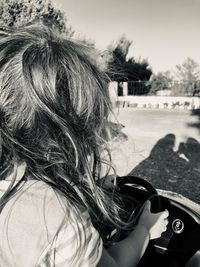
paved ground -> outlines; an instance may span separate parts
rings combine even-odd
[[[188,110],[158,110],[126,108],[122,108],[114,111],[118,121],[124,125],[123,132],[127,135],[128,139],[123,142],[116,141],[113,146],[113,158],[119,175],[124,175],[131,172],[131,173],[145,178],[154,184],[158,188],[170,190],[183,194],[196,202],[200,203],[200,152],[200,113],[194,114]]]

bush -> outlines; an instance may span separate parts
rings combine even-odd
[[[40,20],[47,24],[52,24],[50,25],[58,28],[60,32],[63,32],[72,37],[73,32],[70,26],[68,28],[66,25],[67,20],[63,12],[56,8],[54,6],[51,0],[7,0],[0,2],[0,23],[3,28],[17,28],[25,25],[31,22],[31,21],[35,21]]]

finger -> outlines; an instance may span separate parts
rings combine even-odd
[[[165,220],[164,218],[164,224],[167,226],[169,222],[170,221],[166,218]]]
[[[163,219],[165,220],[162,220],[161,224],[162,224],[164,228],[166,226],[167,228],[168,223],[168,219]]]
[[[162,212],[161,217],[165,219],[166,217],[167,219],[169,215],[169,211],[168,210],[164,210],[166,211]]]
[[[167,229],[166,225],[163,229],[163,231],[164,233]]]

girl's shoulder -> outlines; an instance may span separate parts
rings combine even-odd
[[[66,266],[69,262],[73,264],[69,266],[96,266],[101,256],[102,248],[102,242],[100,236],[93,226],[90,219],[89,213],[84,209],[71,204],[66,198],[56,191],[50,186],[43,182],[39,181],[27,181],[8,202],[5,206],[0,215],[0,256],[3,255],[0,259],[0,266],[8,266],[4,262],[9,262],[10,266],[18,266],[22,267],[31,266]],[[6,189],[6,182],[0,182],[0,192]]]
[[[67,198],[46,183],[42,181],[28,180],[18,188],[13,196],[12,196],[3,209],[1,216],[9,211],[10,211],[11,216],[18,216],[18,221],[23,213],[23,218],[26,218],[26,221],[30,220],[33,215],[41,216],[43,219],[45,215],[46,222],[51,221],[51,225],[54,221],[54,218],[56,218],[56,222],[63,220],[71,209],[71,205]],[[9,181],[0,181],[0,198],[9,186]]]
[[[68,200],[58,192],[53,189],[52,187],[41,181],[28,181],[19,189],[5,205],[0,215],[0,249],[7,260],[12,259],[9,246],[11,245],[12,255],[23,255],[16,258],[16,262],[21,263],[12,266],[27,266],[27,262],[29,266],[34,266],[41,254],[48,245],[52,243],[55,237],[63,227],[67,230],[67,226],[72,224],[71,219],[75,222],[73,209]],[[5,191],[9,184],[7,181],[0,181],[0,197],[4,191]],[[0,266],[7,266],[0,261]],[[26,258],[26,252],[28,258]]]
[[[37,229],[42,231],[43,229],[48,228],[48,232],[53,233],[59,226],[63,221],[67,215],[70,211],[70,204],[66,198],[65,198],[50,186],[44,182],[31,180],[26,182],[21,186],[18,189],[14,194],[8,201],[4,207],[0,215],[1,219],[1,222],[6,222],[6,224],[10,225],[15,224],[17,229],[17,224],[21,230],[24,226]],[[0,198],[9,186],[9,181],[0,181]]]

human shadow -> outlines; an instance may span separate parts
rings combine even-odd
[[[132,175],[138,176],[146,179],[150,182],[157,188],[173,191],[181,194],[185,196],[198,203],[200,203],[200,166],[199,162],[200,156],[200,143],[196,139],[189,137],[184,143],[180,143],[177,151],[175,151],[175,140],[176,138],[174,134],[170,133],[165,136],[158,141],[153,148],[150,153],[149,157],[144,160],[135,167],[130,173]]]

